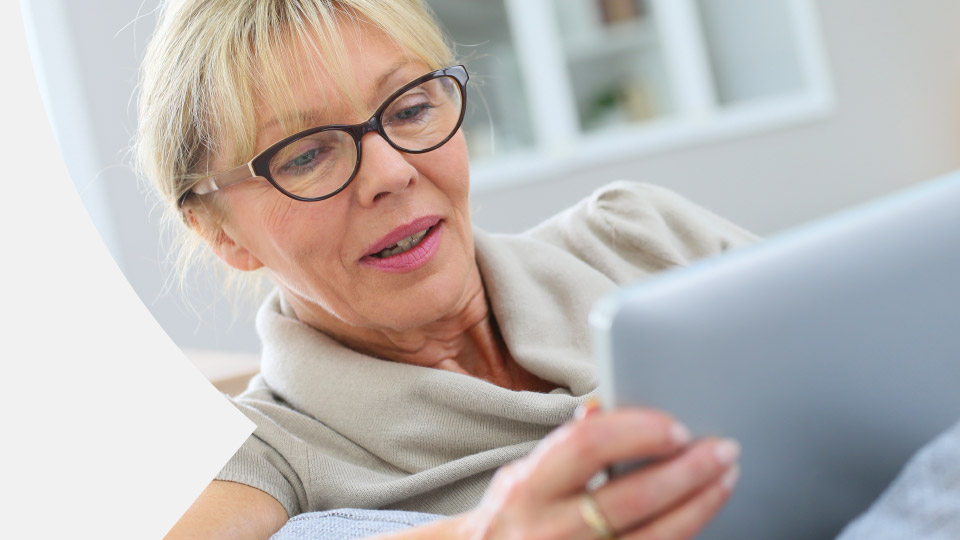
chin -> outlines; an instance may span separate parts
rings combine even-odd
[[[435,275],[433,279],[422,281],[400,293],[391,295],[394,301],[387,304],[381,304],[381,309],[387,309],[382,314],[383,323],[398,330],[410,330],[425,327],[433,323],[456,316],[466,308],[471,298],[468,287],[467,273],[463,269],[453,272],[447,271],[441,276]]]

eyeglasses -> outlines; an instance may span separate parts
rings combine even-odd
[[[465,66],[459,65],[431,72],[407,84],[387,99],[366,122],[353,125],[330,125],[312,128],[287,137],[272,145],[245,164],[219,174],[204,178],[181,196],[178,203],[181,207],[190,193],[202,195],[257,177],[263,177],[286,196],[302,201],[319,201],[332,197],[345,189],[356,176],[361,160],[361,138],[369,132],[377,132],[396,150],[412,154],[426,153],[436,149],[452,138],[462,123],[466,99],[465,86],[469,78]]]

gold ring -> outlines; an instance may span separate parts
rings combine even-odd
[[[599,510],[595,501],[589,493],[585,492],[580,497],[580,501],[579,508],[581,516],[588,526],[599,536],[600,540],[617,540],[607,521]]]

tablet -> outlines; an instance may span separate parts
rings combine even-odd
[[[669,411],[697,433],[735,437],[743,446],[741,479],[728,505],[698,539],[829,540],[874,501],[915,451],[960,419],[960,173],[768,239],[754,246],[662,274],[602,299],[591,314],[602,399],[606,407],[629,405],[649,406]]]

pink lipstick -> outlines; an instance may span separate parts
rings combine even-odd
[[[367,254],[360,259],[361,264],[392,273],[401,273],[411,271],[423,266],[435,255],[439,248],[442,230],[442,220],[436,216],[427,216],[400,227],[392,231],[366,250]]]

